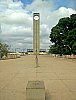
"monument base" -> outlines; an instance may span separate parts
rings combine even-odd
[[[45,89],[44,82],[42,81],[28,81],[28,83],[26,89],[26,100],[45,100]]]

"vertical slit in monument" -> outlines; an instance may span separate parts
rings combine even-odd
[[[37,31],[36,34],[36,54],[35,52],[36,56],[36,61],[35,59],[36,63],[36,81],[37,79],[37,74],[38,62],[38,53],[37,48],[38,44],[37,46],[37,41],[38,37],[37,36]],[[37,22],[36,24],[36,32],[37,30]]]

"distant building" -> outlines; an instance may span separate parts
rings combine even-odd
[[[40,49],[40,52],[46,52],[46,49]]]
[[[33,52],[33,49],[27,49],[27,52]]]
[[[47,54],[46,49],[40,49],[40,50],[39,54],[42,55],[46,55]]]
[[[39,54],[43,55],[46,54],[47,54],[46,49],[40,49]],[[27,53],[30,54],[34,54],[33,51],[33,49],[27,49]]]
[[[27,49],[27,54],[33,54],[33,49]]]

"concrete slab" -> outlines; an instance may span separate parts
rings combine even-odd
[[[63,79],[67,80],[65,79],[70,80],[76,80],[76,75],[75,74],[76,72],[66,71],[68,72],[64,71],[66,72],[56,72],[56,73],[59,78],[60,79],[62,79],[65,80]]]
[[[68,90],[64,84],[61,80],[46,80],[44,81],[46,90],[47,90],[51,93],[61,93],[59,94],[63,93],[68,92]],[[51,95],[51,94],[50,93],[50,95]]]
[[[42,81],[28,81],[28,83],[26,89],[26,100],[45,100],[45,89],[44,82]]]
[[[37,79],[44,80],[49,80],[54,79],[58,79],[58,78],[55,73],[51,72],[53,73],[49,72],[51,73],[47,72],[48,73],[44,72],[45,73],[41,72],[38,72],[37,75]]]
[[[63,80],[64,83],[68,89],[72,92],[76,92],[76,80]]]
[[[73,100],[75,99],[71,96],[73,95],[67,92],[63,93],[50,93],[51,95],[49,100]],[[48,100],[47,98],[46,100]]]
[[[25,92],[14,90],[16,89],[10,89],[6,90],[0,91],[0,100],[26,100],[25,96]]]
[[[73,97],[74,95],[74,100],[76,100],[76,92],[72,92]]]

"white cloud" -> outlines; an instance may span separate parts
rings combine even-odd
[[[20,1],[18,2],[12,2],[8,4],[8,8],[11,9],[17,10],[18,9],[19,10],[20,8],[21,10],[23,5]],[[13,0],[11,0],[11,1],[12,1]]]
[[[45,12],[45,10],[49,10],[53,9],[53,4],[52,0],[51,0],[47,2],[47,1],[38,0],[34,0],[32,4],[31,5],[27,5],[26,9],[34,12],[39,11],[41,12],[43,8],[43,12]],[[47,12],[46,11],[46,13],[47,13]]]
[[[8,24],[16,24],[21,25],[21,24],[26,26],[26,24],[31,25],[32,23],[32,19],[27,13],[19,11],[14,11],[12,12],[11,10],[9,14],[5,13],[7,14],[3,16],[5,17],[1,16],[4,18],[2,18],[2,22]]]
[[[46,23],[47,21],[49,26],[50,24],[51,28],[58,23],[59,19],[64,17],[68,17],[72,14],[76,14],[76,11],[70,8],[60,7],[60,8],[52,12],[49,12],[51,13],[47,15],[47,18]]]
[[[25,27],[25,26],[15,26],[15,25],[7,25],[7,24],[3,24],[1,28],[2,28],[2,33],[1,33],[2,35],[11,35],[12,36],[13,35],[14,36],[15,35],[15,36],[23,36],[24,35],[24,36],[31,36],[32,33],[31,32],[32,32],[32,30],[31,27]],[[31,33],[31,34],[30,33]]]
[[[32,48],[33,28],[32,29],[33,25],[32,24],[33,20],[31,12],[30,14],[28,13],[29,11],[34,12],[40,12],[40,36],[41,48],[49,48],[50,42],[49,36],[50,34],[51,28],[58,23],[58,21],[60,18],[67,17],[74,13],[76,13],[76,11],[71,8],[62,7],[56,10],[53,10],[54,8],[53,2],[50,0],[48,1],[50,2],[39,0],[41,1],[37,0],[34,0],[31,5],[28,5],[24,8],[26,9],[22,9],[23,4],[20,2],[11,2],[8,4],[8,8],[5,8],[7,9],[3,11],[3,9],[0,13],[0,21],[1,25],[2,33],[0,33],[0,39],[4,39],[2,40],[6,42],[7,43],[11,43],[9,44],[13,46],[11,47],[17,48],[15,47],[20,48],[18,47],[24,48],[24,47],[28,48]]]

